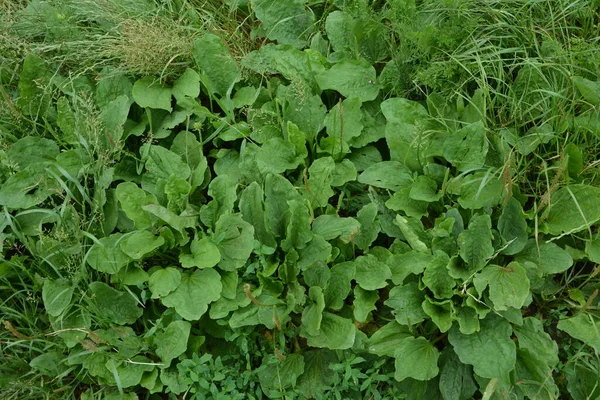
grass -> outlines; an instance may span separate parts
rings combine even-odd
[[[216,33],[227,41],[233,54],[240,57],[255,48],[249,37],[248,25],[251,18],[234,8],[230,8],[221,2],[212,0],[199,1],[195,0],[173,1],[156,3],[139,1],[122,2],[111,0],[94,1],[90,0],[78,1],[65,0],[60,2],[32,4],[25,9],[9,2],[0,5],[4,18],[0,23],[5,33],[0,38],[8,43],[8,48],[21,54],[30,53],[37,54],[73,76],[98,72],[104,67],[110,67],[117,72],[124,72],[134,76],[155,75],[166,78],[180,75],[184,69],[193,65],[192,49],[194,39],[206,31]],[[6,57],[8,61],[18,59],[18,53],[10,57]]]
[[[100,108],[92,94],[76,89],[104,77],[123,75],[135,79],[149,75],[169,84],[188,68],[195,68],[194,40],[208,33],[219,35],[237,62],[269,41],[254,37],[259,20],[252,10],[252,2],[207,0],[130,1],[104,0],[59,0],[40,2],[0,0],[0,105],[0,150],[0,182],[19,169],[7,156],[12,144],[26,136],[50,137],[64,149],[75,149],[89,162],[77,178],[64,171],[55,173],[64,193],[45,204],[59,222],[54,226],[40,219],[38,233],[23,232],[20,221],[36,217],[30,212],[0,214],[0,234],[2,253],[0,260],[0,352],[0,397],[6,399],[112,398],[124,394],[119,381],[112,389],[98,384],[98,377],[75,360],[109,345],[86,332],[70,332],[72,319],[55,320],[45,312],[42,287],[47,276],[72,278],[82,296],[68,308],[68,317],[89,312],[90,326],[111,329],[94,306],[87,287],[95,280],[109,281],[107,277],[85,266],[89,248],[114,229],[105,230],[105,222],[114,216],[118,228],[124,226],[124,215],[111,216],[110,202],[112,174],[128,174],[113,163],[124,156],[134,168],[140,160],[134,153],[146,138],[129,137],[127,150],[109,144]],[[598,105],[587,101],[572,80],[575,75],[596,82],[600,77],[600,5],[598,1],[572,0],[533,1],[521,0],[424,0],[411,7],[409,2],[369,2],[356,0],[348,10],[366,15],[364,22],[384,26],[388,58],[372,61],[379,74],[388,69],[384,97],[399,96],[440,106],[439,130],[458,125],[458,109],[471,109],[480,114],[488,132],[488,142],[510,147],[507,158],[496,160],[488,175],[500,179],[510,195],[523,200],[527,214],[535,221],[534,239],[548,238],[538,230],[552,207],[552,194],[571,182],[600,187],[600,133],[583,122],[598,115]],[[568,250],[577,263],[533,296],[533,306],[527,311],[539,318],[559,347],[560,363],[555,372],[561,393],[574,392],[578,376],[586,384],[600,373],[600,357],[556,327],[556,321],[585,311],[598,316],[599,266],[586,259],[586,244],[599,237],[596,225],[587,230],[553,240]],[[55,102],[70,90],[79,93],[71,99],[73,129],[84,139],[74,140],[57,127],[57,115],[26,114],[18,105],[19,79],[24,58],[33,53],[48,66],[52,78],[41,89]],[[362,360],[353,361],[356,354],[350,352],[346,363],[337,364],[328,396],[342,398],[344,392],[360,397],[363,385],[371,396],[400,396],[409,384],[394,382],[393,366]],[[260,368],[258,354],[268,348],[275,352],[299,332],[300,317],[290,338],[277,330],[249,331],[232,338],[241,354],[231,354],[210,342],[226,362],[211,360],[209,369],[227,372],[247,368],[229,388],[251,383],[254,392],[260,393],[258,380],[249,371]],[[138,322],[132,328],[146,347],[151,341],[148,331],[160,329],[176,317],[145,309],[145,324]],[[318,12],[315,26],[326,34],[326,18],[339,2],[314,2]],[[167,254],[151,263],[177,262],[177,255]],[[267,89],[260,93],[262,103],[275,97]],[[257,286],[269,277],[256,278],[249,267],[249,277]],[[187,365],[189,377],[206,366]],[[354,252],[354,244],[344,244],[342,251]],[[196,125],[201,132],[208,124],[203,121]],[[57,359],[45,360],[46,354],[57,354]],[[215,332],[221,328],[207,318]],[[435,339],[445,342],[444,334]]]

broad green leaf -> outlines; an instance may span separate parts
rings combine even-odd
[[[441,198],[441,194],[437,192],[437,184],[435,180],[426,176],[420,175],[415,179],[414,183],[410,188],[410,198],[417,201],[434,202]]]
[[[111,282],[129,286],[136,286],[141,285],[149,280],[149,276],[147,272],[141,268],[132,264],[128,264],[125,268],[123,268],[116,274],[111,277]]]
[[[57,317],[48,314],[51,327],[55,331],[62,331],[56,336],[60,337],[68,348],[72,348],[79,344],[86,336],[85,330],[90,329],[91,324],[90,315],[88,311],[84,308],[74,309]],[[77,328],[77,330],[73,330],[72,328]],[[85,331],[82,332],[81,329]]]
[[[533,351],[519,349],[517,352],[517,360],[514,373],[517,388],[519,392],[523,393],[526,397],[531,399],[552,400],[559,398],[559,390],[554,381],[552,376],[553,372],[552,368],[540,360],[537,356],[537,352]]]
[[[491,220],[489,215],[485,214],[473,217],[469,223],[468,228],[459,235],[458,241],[461,258],[468,264],[471,269],[479,270],[483,268],[488,259],[494,254],[494,249],[492,245],[492,241]]]
[[[280,175],[275,175],[269,174],[265,179],[265,211],[269,229],[278,237],[285,237],[287,226],[287,222],[285,218],[286,212],[289,208],[288,201],[299,198],[299,194],[290,181]]]
[[[122,388],[127,388],[135,386],[140,383],[145,372],[151,371],[155,368],[152,364],[152,360],[146,357],[140,356],[135,356],[130,361],[121,362],[117,362],[113,359],[109,359],[105,364],[106,368],[113,373],[113,376],[117,374]],[[130,400],[135,400],[135,398],[129,396]],[[105,399],[110,399],[110,396],[106,396]],[[128,397],[121,397],[122,399],[126,399]]]
[[[395,218],[396,214],[387,209],[381,210],[380,207],[378,217],[381,229],[383,233],[392,238],[404,238],[402,232],[398,226],[395,222]],[[370,194],[376,194],[376,192],[371,189]],[[376,203],[381,204],[379,198]]]
[[[10,176],[0,187],[0,205],[13,209],[27,209],[45,201],[51,194],[56,194],[55,190],[58,190],[56,181],[50,177],[48,173],[43,170],[43,164],[41,165],[33,165]]]
[[[148,157],[145,166],[148,172],[143,178],[149,178],[151,182],[152,182],[158,179],[169,179],[173,175],[182,179],[189,179],[191,172],[190,167],[182,160],[181,156],[161,146],[154,145],[150,145],[148,152]]]
[[[170,392],[176,395],[179,395],[189,389],[191,385],[189,380],[182,374],[178,370],[172,369],[162,369],[160,373],[160,384],[156,384],[154,388],[158,388],[158,391],[162,391],[164,384]]]
[[[524,248],[527,243],[527,223],[523,215],[523,211],[519,202],[512,197],[506,204],[498,221],[498,229],[504,240],[509,244],[502,252],[508,255],[513,255],[520,252]]]
[[[115,384],[114,377],[117,371],[109,371],[106,366],[110,356],[103,352],[95,352],[88,356],[84,361],[82,365],[87,371],[91,376],[100,377],[114,385]]]
[[[328,387],[332,384],[334,377],[334,371],[328,367],[338,362],[335,352],[324,349],[319,350],[309,350],[303,353],[305,365],[304,372],[298,379],[298,388],[304,397],[309,398],[314,398],[322,394],[324,387]]]
[[[69,280],[65,278],[61,278],[54,280],[47,278],[44,282],[42,289],[42,297],[44,304],[44,306],[48,314],[55,317],[60,315],[69,305],[73,296],[74,288]]]
[[[518,339],[518,346],[520,349],[527,350],[533,354],[535,354],[537,358],[552,367],[557,365],[559,361],[558,354],[558,345],[544,329],[542,321],[534,317],[524,318],[522,326],[514,326],[514,330],[515,334]]]
[[[377,330],[366,342],[366,347],[368,351],[379,356],[383,356],[394,357],[399,344],[405,339],[412,336],[408,328],[399,324],[395,321],[391,321]]]
[[[356,180],[357,174],[356,169],[354,165],[349,159],[344,159],[335,165],[335,169],[333,175],[333,179],[332,186],[337,187],[342,186],[348,182]]]
[[[414,171],[422,169],[421,161],[422,159],[421,153],[426,153],[430,144],[426,138],[430,135],[425,132],[427,126],[428,114],[424,107],[420,104],[416,102],[401,98],[391,98],[381,103],[381,109],[387,121],[385,129],[385,134],[386,142],[389,148],[391,161],[400,162],[408,168]]]
[[[218,272],[213,269],[205,269],[184,273],[181,279],[181,282],[176,290],[162,299],[163,304],[168,307],[174,307],[178,314],[187,320],[198,320],[208,310],[208,304],[219,299],[222,288],[221,278]]]
[[[241,79],[240,69],[227,48],[222,39],[211,33],[203,35],[200,39],[196,39],[194,43],[193,55],[197,65],[202,73],[207,79],[204,83],[208,85],[207,89],[212,94],[216,93],[224,97],[233,85]]]
[[[402,325],[407,325],[409,326],[417,324],[425,319],[427,315],[422,308],[422,304],[425,298],[423,293],[419,288],[417,282],[412,282],[402,286],[397,286],[390,290],[388,300],[386,300],[384,304],[393,309],[395,314],[396,321]]]
[[[391,278],[392,274],[388,265],[377,260],[375,256],[368,254],[369,255],[357,257],[354,262],[356,270],[354,278],[360,287],[365,290],[375,290],[387,286],[387,280]]]
[[[560,330],[564,331],[574,338],[579,340],[595,349],[596,352],[600,351],[600,321],[596,320],[590,315],[585,313],[581,313],[573,317],[565,319],[559,321],[557,326]]]
[[[386,121],[380,108],[380,103],[374,102],[370,102],[361,106],[363,130],[360,135],[352,139],[349,143],[350,146],[354,148],[363,148],[371,143],[374,143],[385,138]]]
[[[301,166],[305,163],[304,159],[308,156],[307,143],[307,138],[306,134],[299,129],[297,125],[290,121],[287,121],[286,125],[287,135],[287,140],[294,145],[295,151],[300,161]]]
[[[259,312],[259,308],[256,305],[250,304],[242,308],[237,309],[231,316],[228,322],[230,327],[233,329],[236,329],[245,326],[254,326],[260,324],[258,312]]]
[[[339,159],[344,157],[351,152],[351,150],[348,143],[333,136],[322,137],[319,142],[318,147],[318,151],[321,153],[325,153],[330,155],[336,159]]]
[[[456,284],[455,280],[449,275],[448,264],[450,260],[447,254],[442,252],[436,252],[434,258],[426,266],[423,276],[423,282],[432,292],[436,298],[440,299],[451,298],[454,293],[454,288]]]
[[[357,171],[361,172],[365,170],[372,165],[382,162],[382,158],[381,154],[377,148],[373,145],[369,145],[359,149],[353,149],[351,154],[348,156],[348,160],[350,160],[355,166]]]
[[[60,152],[59,148],[56,142],[48,139],[32,136],[26,136],[11,144],[6,153],[9,162],[13,164],[17,170],[23,170],[29,166],[41,163],[54,161]]]
[[[333,11],[327,15],[325,26],[328,40],[336,53],[349,58],[358,57],[365,58],[368,62],[374,63],[380,61],[388,56],[388,50],[385,45],[387,32],[384,25],[374,18],[370,18],[366,15],[360,18],[356,18],[349,13],[342,11]]]
[[[325,115],[327,110],[320,96],[310,93],[299,96],[291,96],[289,90],[286,98],[288,103],[283,112],[284,119],[296,125],[306,136],[308,142],[313,143],[317,135],[321,130],[324,124]]]
[[[457,314],[457,317],[459,325],[459,329],[462,334],[468,335],[472,334],[476,332],[480,329],[480,325],[478,315],[476,310],[472,308],[464,306],[460,308]]]
[[[187,68],[184,72],[173,84],[172,92],[174,96],[178,101],[186,97],[197,98],[200,93],[200,78],[197,72],[189,68]]]
[[[120,243],[124,236],[120,233],[116,233],[106,237],[102,238],[92,246],[87,254],[87,261],[90,266],[98,271],[111,274],[115,274],[130,261],[129,257],[121,250]]]
[[[226,282],[222,281],[223,287],[223,292],[218,300],[210,305],[209,317],[214,320],[221,319],[227,317],[231,311],[235,311],[241,308],[248,306],[251,302],[250,298],[247,295],[242,285],[238,285],[236,289],[235,297],[231,298],[225,298]]]
[[[410,250],[408,252],[391,256],[386,262],[390,267],[392,274],[392,282],[396,285],[402,285],[405,279],[411,274],[418,275],[422,273],[428,265],[433,262],[434,256],[426,253]]]
[[[538,245],[534,239],[530,239],[527,243],[525,247],[520,253],[516,255],[515,260],[516,261],[522,264],[529,262],[533,263],[538,266],[541,271],[546,275],[554,274],[566,271],[568,269],[573,265],[573,260],[569,253],[561,248],[557,245],[551,242],[548,243],[540,241]]]
[[[485,378],[494,378],[505,379],[514,368],[516,360],[516,348],[515,344],[511,339],[512,330],[509,322],[495,315],[491,315],[480,321],[480,331],[469,335],[462,334],[455,325],[450,331],[448,338],[458,356],[463,363],[472,365],[476,374]]]
[[[156,344],[156,355],[160,357],[163,363],[165,368],[169,366],[172,360],[178,357],[186,351],[191,328],[191,324],[186,321],[172,321],[162,333],[156,334],[154,341]]]
[[[95,99],[98,106],[101,109],[120,96],[127,96],[130,100],[132,96],[132,88],[133,86],[126,74],[122,73],[115,73],[114,71],[110,71],[106,75],[104,70],[100,79],[97,83],[95,93]]]
[[[174,139],[170,149],[173,152],[178,155],[188,164],[192,171],[191,176],[191,186],[196,187],[203,185],[208,166],[206,157],[204,156],[202,146],[198,141],[195,135],[187,131],[181,131]]]
[[[304,279],[304,283],[309,287],[314,286],[318,286],[322,288],[327,288],[331,277],[331,271],[325,263],[321,262],[317,262],[312,265],[304,270],[302,273]]]
[[[447,332],[451,327],[453,323],[454,313],[453,305],[451,300],[435,301],[427,297],[422,304],[423,311],[429,316],[434,324],[439,328],[441,332]]]
[[[373,66],[364,60],[357,61],[347,60],[343,60],[334,65],[328,70],[316,76],[317,83],[322,90],[335,90],[347,98],[357,97],[361,102],[374,101],[379,93],[379,88],[376,82],[376,72]]]
[[[24,59],[18,82],[18,87],[19,97],[16,104],[23,113],[32,117],[43,116],[46,112],[50,104],[52,92],[49,87],[52,79],[52,74],[45,64],[42,58],[30,52]]]
[[[412,179],[410,171],[404,165],[399,162],[393,161],[384,161],[372,165],[359,175],[358,180],[359,182],[364,184],[391,190],[397,191],[403,188],[410,187],[412,183]]]
[[[118,98],[108,103],[99,115],[99,118],[104,127],[105,134],[108,141],[106,145],[110,147],[116,146],[120,149],[123,137],[124,129],[124,124],[126,123],[130,108],[131,103],[127,96],[119,96]]]
[[[324,214],[315,219],[312,224],[312,230],[314,234],[322,236],[327,241],[340,237],[345,242],[349,242],[353,236],[357,234],[360,230],[360,223],[353,218],[342,218],[337,215]]]
[[[51,351],[49,352],[45,352],[32,359],[29,363],[29,365],[33,370],[37,370],[41,374],[48,377],[55,377],[65,373],[67,368],[63,361],[64,355],[57,351]]]
[[[280,174],[284,173],[287,170],[294,170],[304,161],[303,157],[298,155],[295,146],[290,142],[278,137],[269,139],[265,142],[262,145],[256,156],[256,162],[261,173],[266,175],[267,173]]]
[[[145,77],[136,81],[133,86],[132,93],[134,101],[142,108],[147,108],[162,109],[170,112],[172,111],[171,102],[171,97],[172,93],[171,89],[164,87],[152,77]]]
[[[566,373],[568,382],[567,387],[570,396],[575,400],[582,400],[597,399],[600,395],[600,386],[598,383],[600,375],[597,369],[592,366],[588,367],[583,363],[572,363],[567,366]]]
[[[510,139],[506,138],[509,144],[513,145],[518,152],[525,156],[526,156],[534,152],[540,145],[549,143],[552,140],[556,138],[553,128],[549,124],[545,124],[539,127],[535,126],[528,131],[526,135],[519,137],[514,144],[509,142]]]
[[[237,296],[239,287],[238,282],[239,281],[237,271],[233,271],[227,272],[224,271],[220,272],[221,276],[221,280],[223,288],[221,296],[230,299],[235,299]]]
[[[299,249],[305,248],[307,244],[313,237],[310,225],[311,213],[305,202],[298,200],[292,200],[288,202],[290,211],[289,218],[289,223],[286,229],[286,239],[281,242],[281,248],[287,252],[292,248]]]
[[[168,200],[167,207],[170,210],[176,213],[181,213],[186,207],[187,200],[192,188],[188,181],[181,178],[175,176],[171,176],[166,182],[164,190]]]
[[[354,138],[359,136],[361,133],[363,128],[361,107],[362,103],[358,98],[349,98],[340,102],[330,110],[325,119],[325,126],[327,131],[327,135],[337,138],[337,140],[344,141],[348,143]]]
[[[485,161],[489,145],[486,136],[485,127],[481,121],[467,125],[458,131],[451,134],[444,142],[444,157],[460,171],[465,171],[477,168],[482,167]]]
[[[566,157],[568,157],[568,171],[571,178],[576,179],[582,171],[584,167],[584,160],[582,152],[579,146],[578,146],[573,143],[570,143],[565,146],[564,151]]]
[[[273,248],[278,247],[272,234],[266,224],[266,218],[264,206],[264,195],[261,187],[257,182],[253,182],[247,186],[241,194],[239,202],[239,208],[245,221],[251,224],[254,228],[256,237],[259,242],[264,245]]]
[[[237,198],[237,186],[234,180],[228,175],[220,175],[213,179],[209,184],[208,193],[213,199],[207,205],[203,206],[200,212],[201,221],[208,226],[213,226],[219,217],[232,213],[235,202]]]
[[[17,214],[14,218],[14,222],[22,234],[29,236],[39,236],[44,233],[43,224],[53,224],[60,221],[60,216],[49,212],[49,210],[43,209],[36,209],[34,210],[30,210]],[[8,226],[6,218],[2,215],[2,230]],[[76,218],[75,210],[67,209],[70,215]]]
[[[321,94],[313,75],[324,71],[329,64],[324,57],[314,52],[297,50],[290,45],[278,45],[270,43],[261,45],[260,49],[249,53],[241,60],[245,67],[262,75],[274,74],[281,75],[293,84],[285,94],[287,101],[295,97],[299,102],[292,101],[289,108],[298,106],[306,98],[310,97],[312,93]],[[321,97],[316,95],[309,102],[314,104],[313,100],[321,104],[319,115],[323,117],[326,110],[322,103],[316,99]],[[322,118],[313,120],[319,124],[323,122]],[[302,130],[305,129],[297,122],[293,120]],[[306,113],[307,108],[300,106]],[[298,114],[306,117],[307,113]],[[312,132],[307,131],[310,135]]]
[[[186,223],[185,219],[166,208],[158,204],[150,204],[140,207],[145,211],[146,211],[162,220],[179,232],[182,232],[186,226],[185,223]]]
[[[143,310],[138,307],[138,303],[131,293],[120,291],[113,288],[102,282],[93,282],[89,285],[92,295],[92,301],[98,313],[98,317],[118,325],[133,324],[142,314]]]
[[[586,101],[593,105],[598,106],[600,105],[600,82],[595,82],[579,76],[573,76],[573,82],[578,90]]]
[[[315,17],[311,9],[305,6],[303,2],[299,1],[257,0],[251,0],[252,9],[262,24],[262,29],[267,38],[282,44],[290,44],[298,48],[303,48],[314,29],[313,25]]]
[[[489,286],[489,296],[494,305],[494,308],[499,311],[506,310],[510,307],[520,309],[524,304],[529,295],[529,280],[527,277],[525,269],[517,262],[512,262],[505,267],[495,265],[490,265],[484,268],[474,277],[473,281],[478,293],[482,294],[485,288]]]
[[[226,271],[234,270],[243,266],[250,256],[253,249],[254,237],[254,227],[243,220],[240,215],[224,215],[216,221],[214,239],[221,254],[221,259],[218,265],[222,269]]]
[[[153,272],[149,279],[148,284],[153,299],[161,298],[166,296],[175,290],[181,282],[181,273],[177,268],[171,267],[159,269]]]
[[[331,184],[333,183],[333,174],[335,167],[334,159],[330,157],[323,157],[314,161],[308,169],[309,174],[309,178],[305,183],[305,191],[309,200],[314,208],[325,207],[328,203],[330,197],[333,196],[334,192],[331,188]]]
[[[249,109],[247,112],[247,121],[252,130],[250,134],[250,138],[255,144],[248,146],[242,151],[242,155],[251,155],[258,152],[258,148],[257,145],[265,142],[270,138],[282,136],[282,127],[280,119],[278,115],[276,104],[274,101],[268,101],[259,109]]]
[[[183,268],[191,268],[196,267],[201,269],[206,268],[211,268],[217,265],[221,259],[221,255],[218,247],[208,238],[204,238],[197,240],[193,240],[190,245],[191,250],[191,254],[180,254],[179,260]]]
[[[332,245],[320,236],[314,235],[311,241],[303,249],[299,249],[298,252],[299,257],[298,264],[299,268],[303,269],[319,261],[326,262],[329,258],[332,252]]]
[[[385,202],[386,207],[394,211],[403,211],[407,216],[420,219],[428,214],[428,202],[411,198],[410,194],[412,190],[408,187],[401,189],[393,194],[391,198]]]
[[[402,381],[407,378],[411,378],[422,381],[427,381],[437,376],[439,372],[438,364],[439,352],[428,340],[423,337],[414,338],[409,336],[400,342],[395,353],[395,373],[394,378],[398,381]]]
[[[132,182],[121,182],[116,188],[116,195],[121,205],[122,209],[125,213],[135,224],[138,229],[144,229],[150,227],[152,224],[152,220],[150,214],[143,210],[142,206],[156,203],[157,201],[156,196],[149,194]]]
[[[164,238],[160,236],[155,236],[152,232],[145,230],[137,231],[130,235],[127,235],[124,239],[120,241],[120,248],[126,255],[135,260],[138,260],[142,258],[147,254],[155,250],[164,244],[165,242]]]
[[[366,323],[369,317],[370,312],[376,310],[375,304],[379,299],[379,295],[378,291],[374,290],[370,291],[362,289],[362,288],[358,286],[354,288],[354,300],[353,304],[354,308],[354,319],[362,323]]]
[[[318,335],[311,335],[306,331],[304,325],[301,329],[301,336],[306,338],[309,346],[341,350],[350,348],[354,345],[356,329],[351,319],[344,318],[340,316],[326,312],[324,311]]]
[[[473,378],[472,368],[468,365],[461,362],[459,358],[450,346],[447,346],[441,354],[439,360],[440,368],[439,389],[444,400],[466,400],[471,398],[477,390],[477,385]]]
[[[235,93],[232,99],[235,108],[237,109],[241,108],[245,106],[251,106],[255,102],[257,98],[260,93],[260,90],[253,86],[243,86],[245,87],[238,88]]]
[[[490,208],[500,203],[503,189],[503,185],[501,180],[493,177],[490,173],[486,173],[480,172],[458,179],[459,190],[460,196],[458,200],[459,204],[464,208],[471,209]]]
[[[484,120],[486,115],[485,104],[483,93],[482,89],[476,89],[474,93],[469,100],[467,104],[462,111],[461,120],[466,123],[473,123],[478,122]]]
[[[380,230],[379,222],[377,221],[378,209],[377,205],[374,203],[369,203],[361,208],[357,214],[357,220],[360,224],[360,228],[358,234],[354,236],[356,246],[365,252],[377,238],[379,234]]]
[[[593,240],[588,241],[587,240],[585,249],[588,257],[590,260],[598,264],[600,264],[600,236],[598,236]]]
[[[304,359],[303,355],[294,353],[285,356],[285,360],[281,360],[274,355],[270,355],[263,358],[261,366],[256,372],[260,381],[261,388],[265,394],[270,398],[275,398],[280,394],[281,390],[295,387],[298,377],[303,374],[305,367]]]
[[[408,220],[400,215],[396,215],[394,222],[400,229],[406,240],[409,244],[412,249],[416,251],[429,254],[431,252],[427,244],[422,241],[417,232],[414,228],[413,224],[412,227]]]
[[[57,119],[56,123],[58,127],[59,127],[63,134],[63,140],[70,144],[75,144],[79,142],[76,135],[76,117],[74,112],[72,109],[68,99],[65,97],[61,97],[56,101],[57,115]]]
[[[401,124],[416,125],[426,120],[429,116],[429,115],[426,109],[421,103],[403,98],[399,97],[395,97],[386,100],[381,103],[381,109],[388,123]]]
[[[546,222],[549,233],[553,235],[559,235],[563,233],[573,233],[588,228],[600,219],[600,202],[597,201],[600,197],[600,188],[588,185],[580,184],[575,184],[561,188],[551,196],[551,206]]]
[[[325,307],[323,292],[322,288],[317,286],[309,287],[308,297],[313,302],[309,306],[305,308],[302,314],[302,326],[308,335],[315,336],[319,335],[323,316],[323,311]]]
[[[334,265],[331,269],[331,276],[329,282],[329,284],[325,290],[325,302],[327,307],[334,310],[339,310],[344,306],[344,302],[351,290],[351,282],[355,275],[355,262],[344,262]]]

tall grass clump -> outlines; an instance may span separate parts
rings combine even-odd
[[[389,65],[397,78],[387,88],[394,93],[414,99],[423,99],[430,93],[439,93],[449,100],[463,106],[473,104],[483,111],[488,128],[498,130],[511,145],[536,142],[531,151],[517,152],[517,175],[527,192],[532,190],[541,195],[551,189],[551,181],[564,157],[563,150],[568,143],[575,143],[580,150],[589,176],[597,178],[597,166],[594,162],[598,147],[598,134],[589,135],[589,127],[583,127],[582,118],[587,118],[595,112],[582,102],[581,95],[574,85],[573,78],[580,77],[594,81],[600,78],[600,57],[599,34],[600,12],[587,1],[576,0],[572,1],[558,0],[539,2],[521,0],[495,1],[467,0],[469,1],[425,1],[412,8],[391,3],[383,13],[392,32],[394,54]]]
[[[248,13],[238,15],[237,8],[215,1],[176,1],[158,2],[139,0],[122,1],[110,0],[56,1],[50,0],[30,4],[26,7],[0,6],[12,15],[11,20],[4,23],[3,40],[30,45],[28,50],[60,66],[62,70],[81,75],[88,71],[98,71],[107,66],[135,76],[151,75],[162,76],[177,76],[194,62],[192,54],[194,39],[208,31],[218,34],[229,44],[233,54],[241,57],[252,49],[252,41],[248,40],[249,29],[247,25]]]

